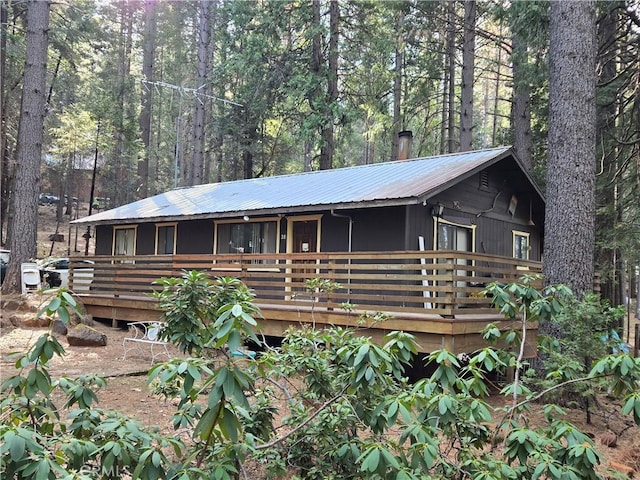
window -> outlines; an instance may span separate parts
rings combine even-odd
[[[256,221],[236,223],[225,223],[221,222],[216,224],[216,253],[220,254],[233,253],[257,254],[262,253],[277,253],[278,227],[278,221]]]
[[[513,231],[513,257],[519,259],[525,260],[529,260],[530,244],[529,240],[530,234],[525,232]]]
[[[135,253],[136,227],[115,227],[114,234],[113,251],[113,255],[131,256],[136,254]]]
[[[466,251],[470,252],[474,251],[474,232],[475,226],[467,226],[454,224],[438,219],[436,222],[436,244],[438,250],[449,250]]]
[[[168,254],[173,256],[176,252],[176,224],[156,224],[156,244],[155,255],[163,255]]]
[[[462,252],[474,252],[475,236],[475,231],[476,225],[465,225],[457,224],[435,217],[435,237],[434,242],[437,250],[450,250]],[[453,254],[453,262],[461,267],[450,270],[451,267],[443,265],[443,269],[437,271],[439,275],[452,273],[460,278],[465,277],[469,277],[473,275],[472,271],[467,270],[463,267],[474,264],[473,259],[467,259],[460,255]],[[459,298],[465,296],[464,290],[468,287],[467,280],[455,280],[455,287],[459,289],[453,294]],[[446,264],[450,262],[449,258],[445,258],[439,257],[436,262]],[[446,285],[446,282],[438,281],[436,285]]]

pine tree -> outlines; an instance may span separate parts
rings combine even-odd
[[[591,1],[571,2],[557,0],[551,2],[550,31],[550,74],[547,197],[545,228],[545,249],[544,270],[546,281],[551,284],[562,283],[569,285],[579,297],[590,291],[593,285],[594,267],[593,257],[595,229],[595,145],[596,105],[595,99],[596,73],[595,65],[596,53],[595,3]]]
[[[17,149],[17,165],[9,212],[10,234],[8,244],[11,251],[10,261],[2,289],[4,293],[20,292],[21,287],[21,264],[37,256],[37,212],[40,181],[40,165],[41,161],[46,98],[46,84],[48,41],[48,32],[50,5],[48,0],[28,0],[27,5],[27,44],[23,79],[21,111]]]

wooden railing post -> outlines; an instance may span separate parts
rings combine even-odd
[[[456,308],[455,297],[456,297],[455,286],[456,286],[455,281],[456,272],[455,267],[455,258],[450,254],[446,259],[446,263],[448,270],[447,274],[448,280],[446,281],[446,285],[448,288],[447,296],[451,299],[449,302],[445,304],[448,311],[444,316],[454,317]]]
[[[333,291],[332,287],[336,282],[336,268],[335,259],[329,258],[327,261],[327,279],[330,283],[330,288],[327,293],[326,301],[326,305],[328,310],[333,310],[333,294],[332,296]]]
[[[241,253],[239,258],[240,266],[240,280],[245,283],[247,283],[248,277],[248,269],[245,258]]]

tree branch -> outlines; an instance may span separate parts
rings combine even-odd
[[[322,411],[342,397],[347,387],[346,387],[332,398],[328,400],[322,405],[310,416],[306,419],[300,424],[282,436],[270,442],[257,446],[254,450],[262,450],[270,448],[284,441],[295,433],[300,430],[308,424],[319,415]]]
[[[590,376],[567,380],[560,384],[554,385],[542,391],[537,394],[511,406],[505,413],[501,420],[496,425],[496,429],[492,438],[495,439],[499,430],[507,418],[513,415],[514,412],[519,408],[529,403],[534,402],[551,392],[555,390],[572,384],[610,376],[610,374],[604,375]],[[492,439],[492,445],[494,442]]]

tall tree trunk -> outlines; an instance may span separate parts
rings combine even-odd
[[[448,72],[448,79],[447,116],[448,120],[447,131],[447,152],[451,153],[455,151],[455,97],[455,19],[454,2],[447,2],[447,42],[446,53],[448,64],[447,68]]]
[[[518,31],[514,29],[512,38],[513,90],[514,88],[512,109],[514,138],[513,143],[515,153],[527,170],[531,171],[533,164],[533,141],[531,131],[531,89],[528,77],[526,73],[526,66],[528,62],[527,51],[527,47],[522,36]]]
[[[592,289],[594,269],[595,185],[595,128],[596,110],[595,95],[596,73],[595,3],[591,1],[574,2],[561,0],[553,0],[551,4],[550,21],[550,74],[547,198],[545,226],[545,250],[544,273],[548,284],[563,283],[569,285],[579,298]]]
[[[447,145],[447,130],[448,118],[447,101],[449,94],[449,70],[447,67],[448,59],[446,53],[444,54],[442,65],[443,74],[442,87],[441,109],[440,132],[440,137],[439,154],[445,154]]]
[[[402,84],[404,61],[404,31],[405,13],[400,8],[397,14],[396,29],[395,56],[393,95],[394,99],[393,112],[393,124],[395,128],[395,133],[392,137],[392,143],[391,160],[398,160],[399,138],[397,134],[405,128],[401,116],[402,90]]]
[[[242,151],[241,155],[242,161],[242,178],[246,179],[250,179],[254,177],[254,156],[257,140],[259,138],[258,127],[258,120],[250,110],[250,106],[243,107],[243,120],[242,124],[243,132],[241,141],[242,143]]]
[[[322,143],[320,155],[320,169],[325,170],[333,168],[333,158],[335,149],[334,126],[335,119],[334,112],[338,97],[338,65],[339,9],[338,0],[330,0],[329,23],[329,37],[327,81],[327,89],[323,126],[321,134]]]
[[[115,141],[113,153],[114,158],[113,173],[114,182],[113,187],[115,207],[126,203],[130,195],[129,188],[128,161],[125,150],[127,132],[126,131],[126,120],[128,108],[128,81],[130,73],[130,66],[132,31],[132,16],[130,0],[125,0],[120,7],[120,18],[118,76],[119,80],[117,95],[117,103],[115,127]]]
[[[6,67],[7,22],[8,22],[7,6],[4,2],[0,2],[0,186],[0,245],[4,245],[4,219],[6,219],[9,187],[7,189],[9,176],[8,173],[9,167],[7,145],[6,114],[5,101]]]
[[[632,122],[635,126],[635,131],[640,133],[640,72],[636,71],[635,76],[635,92],[632,112],[635,112]],[[640,148],[635,148],[636,168],[636,183],[637,187],[635,192],[636,202],[635,206],[640,210]],[[640,321],[640,275],[636,275],[636,301],[635,318]],[[640,342],[636,336],[636,344],[637,346]],[[636,264],[635,268],[639,270],[640,266]]]
[[[465,0],[463,55],[462,78],[461,101],[460,132],[460,151],[470,151],[472,148],[473,122],[473,109],[475,44],[476,0]]]
[[[215,182],[221,182],[223,177],[222,172],[224,137],[227,119],[224,114],[225,103],[213,103],[212,107],[217,112],[213,140],[212,152],[213,156],[211,169],[213,173],[212,177]],[[226,9],[224,0],[216,10],[215,22],[212,30],[214,35],[216,35],[216,40],[210,42],[212,51],[218,43],[218,65],[225,65],[227,61],[227,50],[223,47],[227,41],[226,36],[229,21],[227,7]],[[220,98],[224,98],[225,92],[225,84],[224,79],[220,82],[216,82],[216,95]]]
[[[498,48],[497,51],[496,70],[496,74],[494,86],[493,99],[493,118],[491,140],[491,146],[496,146],[498,142],[497,141],[497,131],[499,115],[498,108],[500,98],[499,94],[501,78],[502,53],[502,49]],[[501,30],[500,36],[502,36],[502,32]]]
[[[213,112],[213,102],[208,99],[213,96],[213,86],[211,81],[207,80],[204,87],[205,98],[207,99],[205,114],[205,145],[203,155],[204,170],[202,183],[207,183],[211,182],[211,171],[213,160],[213,150],[210,146],[210,141],[217,142],[214,136],[217,131],[215,128],[215,122],[208,118],[213,116],[208,112]],[[214,64],[215,52],[215,40],[214,33],[216,26],[218,9],[217,0],[212,0],[209,9],[209,39],[206,50],[206,66],[207,72],[211,71]]]
[[[205,136],[205,120],[207,101],[206,95],[200,95],[196,94],[194,97],[195,106],[194,110],[193,131],[193,150],[192,163],[190,171],[189,185],[199,185],[204,183],[204,166]],[[208,81],[208,70],[209,64],[208,59],[210,35],[210,12],[211,0],[200,0],[199,21],[197,40],[197,54],[198,58],[197,67],[197,87],[198,91],[203,93]]]
[[[40,166],[42,151],[43,127],[45,114],[48,37],[50,5],[49,1],[29,0],[27,4],[27,25],[26,48],[20,121],[18,135],[17,166],[9,218],[11,225],[8,245],[11,251],[10,263],[2,287],[2,293],[20,292],[21,288],[21,263],[37,256],[37,244],[38,196],[40,185]]]
[[[152,111],[153,99],[153,87],[148,84],[142,90],[142,99],[141,112],[139,118],[139,123],[142,141],[145,148],[144,154],[138,162],[137,167],[138,182],[139,186],[138,193],[138,197],[145,198],[149,195],[149,174],[151,150]],[[145,17],[143,49],[143,55],[142,74],[145,80],[150,83],[154,81],[154,69],[156,38],[156,0],[144,0]]]
[[[320,94],[320,85],[322,73],[321,69],[322,57],[322,32],[321,23],[320,0],[312,0],[311,5],[311,27],[313,32],[312,43],[312,48],[310,62],[310,70],[313,77],[313,86],[307,93],[307,99],[309,106],[312,112],[316,108],[317,98]]]
[[[215,182],[222,182],[222,168],[223,156],[224,134],[223,136],[224,119],[221,115],[220,119],[215,125],[216,130],[213,137],[212,148],[212,158],[208,176],[211,179]]]
[[[596,217],[598,237],[596,253],[596,265],[601,276],[601,296],[609,300],[613,306],[623,303],[622,290],[624,274],[618,240],[615,236],[616,228],[621,219],[621,214],[618,195],[618,151],[616,141],[616,121],[618,101],[616,89],[603,89],[597,110],[597,143],[598,157],[601,163],[598,176],[601,186],[597,191],[597,204],[601,206]],[[616,10],[621,7],[620,2],[611,2],[606,5],[607,11],[598,21],[598,45],[599,55],[598,68],[600,84],[607,85],[614,80],[617,74],[616,66],[618,51],[616,36],[618,24]]]
[[[251,151],[250,144],[244,148],[242,153],[243,173],[243,179],[249,179],[253,178],[253,152]],[[250,135],[247,134],[245,138],[246,143],[248,144],[250,140]]]

